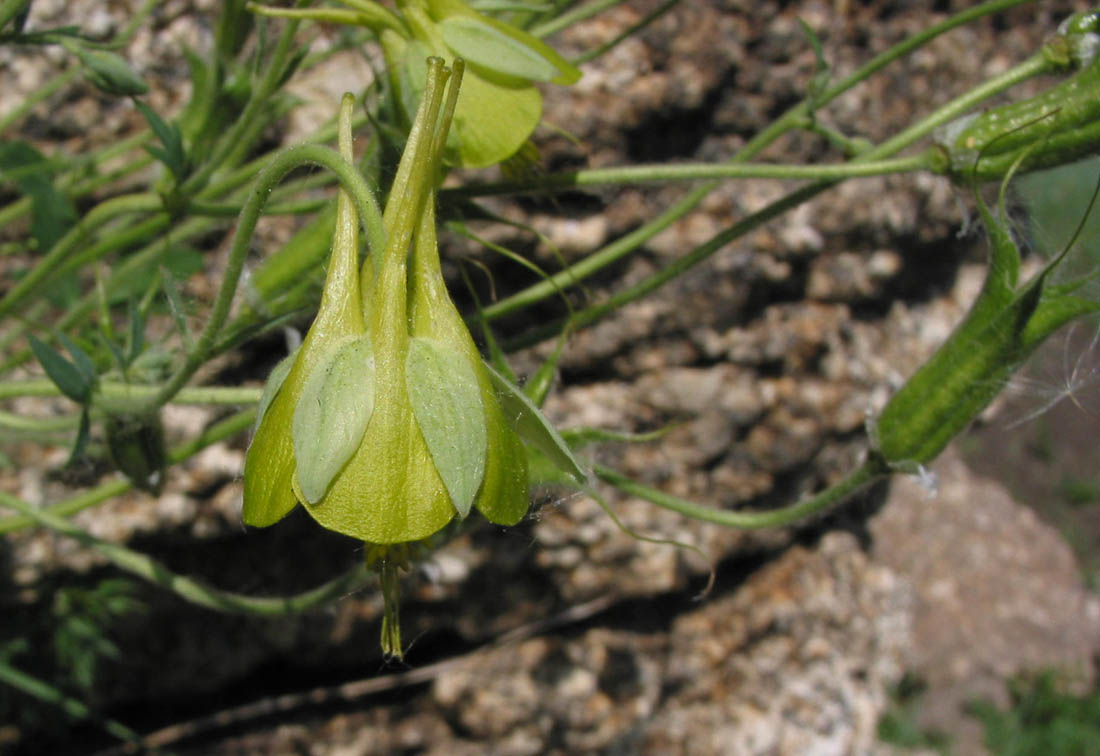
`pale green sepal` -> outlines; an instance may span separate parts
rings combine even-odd
[[[473,16],[457,15],[442,19],[438,24],[445,42],[454,52],[471,62],[501,73],[541,82],[548,82],[559,74],[556,66],[532,48],[481,19]]]
[[[497,373],[492,367],[487,364],[485,366],[498,396],[502,410],[516,432],[526,443],[543,453],[549,460],[580,486],[587,485],[588,475],[577,460],[570,448],[541,412],[522,391]]]
[[[361,336],[348,341],[336,349],[307,376],[294,412],[292,430],[298,484],[307,502],[315,505],[324,496],[332,481],[359,447],[374,407],[374,356],[369,336]]]
[[[464,518],[468,515],[484,478],[488,444],[486,422],[477,376],[467,357],[460,351],[429,339],[411,338],[406,361],[406,382],[410,404],[435,466],[460,517]]]
[[[481,14],[460,0],[428,0],[429,14],[438,21],[445,41],[455,52],[473,62],[499,72],[532,80],[547,81],[561,85],[572,85],[581,78],[581,71],[571,64],[551,47],[539,39],[516,27],[489,16]],[[462,50],[454,46],[450,37],[457,30],[461,37]],[[529,72],[520,72],[516,67],[530,67]],[[456,19],[465,19],[455,24]]]
[[[253,430],[254,436],[273,400],[277,397],[292,367],[301,346],[297,347],[274,367],[266,382],[257,408],[257,412]]]

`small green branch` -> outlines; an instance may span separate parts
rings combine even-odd
[[[821,492],[789,506],[774,510],[750,512],[715,509],[673,496],[654,488],[637,482],[608,467],[596,465],[593,471],[598,478],[624,492],[692,518],[738,529],[756,529],[788,526],[840,503],[868,484],[886,477],[889,473],[888,469],[878,458],[870,458],[841,481]]]
[[[551,277],[484,308],[483,317],[491,321],[523,309],[537,302],[552,296],[625,257],[695,209],[720,182],[710,181],[695,188],[652,220]],[[1020,5],[1030,0],[998,0],[976,6],[933,26],[887,50],[832,87],[815,100],[817,110],[887,65],[939,35],[984,16]],[[792,108],[747,143],[729,162],[735,164],[750,161],[788,130],[805,126],[810,112],[810,102],[804,101]],[[910,144],[953,117],[957,103],[952,103],[907,131],[903,140],[896,137],[885,144],[861,154],[858,159],[868,162],[882,159]],[[967,95],[963,99],[963,111],[1033,73],[1035,69],[1029,65],[1019,71],[1015,69],[995,79],[992,86],[982,85],[977,100]],[[815,189],[805,200],[830,187],[834,183],[822,181],[814,185]],[[535,181],[527,183],[529,191],[538,191],[539,183]]]
[[[171,464],[176,464],[189,458],[199,451],[213,444],[238,434],[251,426],[255,418],[255,409],[251,408],[237,413],[215,424],[193,439],[170,450],[167,461]],[[118,496],[132,489],[132,484],[126,479],[119,478],[97,486],[90,490],[37,511],[45,512],[51,515],[64,518]],[[16,516],[0,520],[0,535],[22,529],[35,524],[36,520],[29,517]]]
[[[9,494],[0,492],[0,504],[16,511],[40,525],[92,548],[99,552],[118,567],[153,584],[171,591],[189,602],[218,611],[272,616],[299,613],[319,606],[365,585],[369,572],[364,565],[358,566],[319,587],[293,596],[277,597],[258,597],[220,590],[174,572],[153,558],[124,546],[97,537],[78,527],[70,521],[45,509],[41,510]]]

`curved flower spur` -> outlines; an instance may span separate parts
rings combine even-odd
[[[458,59],[450,72],[439,58],[429,58],[427,83],[383,216],[385,249],[373,250],[359,269],[358,219],[351,197],[340,191],[332,252],[319,311],[300,348],[274,369],[260,403],[257,428],[245,462],[243,519],[248,525],[267,526],[279,521],[299,502],[322,526],[366,542],[368,563],[380,572],[386,606],[382,642],[384,653],[401,656],[397,614],[397,571],[407,565],[410,545],[436,533],[456,517],[465,518],[475,507],[491,522],[510,526],[523,518],[529,506],[527,451],[517,429],[538,445],[565,450],[567,473],[581,482],[585,476],[555,432],[538,416],[531,434],[533,404],[517,401],[517,390],[485,366],[463,320],[448,295],[441,272],[435,227],[435,189],[443,147],[457,99],[464,64]],[[341,107],[339,137],[341,155],[351,161],[351,96],[346,94]]]

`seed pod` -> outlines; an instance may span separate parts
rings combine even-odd
[[[981,211],[990,232],[993,249],[991,263],[983,288],[967,315],[929,361],[924,364],[889,401],[871,427],[872,443],[877,453],[891,466],[906,469],[930,462],[952,438],[967,427],[999,393],[1007,380],[1043,340],[1064,324],[1081,315],[1100,310],[1100,303],[1073,295],[1083,282],[1057,286],[1050,283],[1050,275],[1062,260],[1061,254],[1017,292],[1016,285],[1020,254],[1006,226],[995,221],[982,204]]]
[[[158,413],[140,415],[120,414],[109,415],[104,423],[108,451],[113,464],[139,489],[157,495],[162,490],[167,456],[163,426]]]
[[[1024,172],[1072,162],[1095,152],[1100,140],[1100,39],[1096,32],[1100,22],[1100,13],[1092,12],[1071,17],[1063,26],[1063,35],[1047,45],[1064,48],[1064,66],[1079,69],[1067,79],[1033,97],[961,118],[943,127],[934,139],[949,157],[947,171],[957,180],[995,180],[1004,177],[1024,150],[1030,151],[1016,170]]]

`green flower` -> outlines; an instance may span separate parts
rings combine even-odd
[[[441,153],[456,102],[462,66],[458,60],[445,107],[442,102],[448,71],[438,57],[429,60],[425,91],[383,215],[386,248],[373,251],[359,270],[358,220],[352,198],[340,191],[332,253],[319,311],[300,348],[274,370],[260,403],[257,428],[245,462],[243,520],[261,528],[277,522],[299,503],[323,526],[368,543],[368,560],[380,570],[387,607],[382,640],[387,653],[401,654],[396,621],[396,569],[405,566],[411,543],[421,541],[476,508],[491,522],[509,526],[521,520],[529,507],[527,451],[520,433],[582,483],[585,475],[561,439],[521,393],[484,364],[464,322],[448,295],[441,272],[435,227],[435,184]],[[351,95],[346,95],[340,113],[340,152],[351,160]]]
[[[448,147],[454,162],[467,167],[481,167],[499,163],[516,153],[532,133],[541,118],[542,102],[536,81],[570,85],[580,79],[581,72],[543,42],[524,31],[475,10],[461,0],[398,0],[396,12],[369,0],[339,0],[349,8],[282,9],[251,5],[252,10],[265,14],[365,26],[378,34],[402,116],[410,124],[424,90],[427,75],[426,58],[434,56],[448,60],[465,59],[464,98],[458,103]]]

